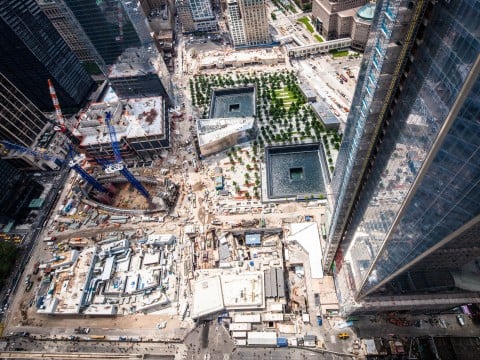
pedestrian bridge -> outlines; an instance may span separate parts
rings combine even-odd
[[[342,49],[350,47],[352,43],[352,38],[343,38],[341,39],[327,41],[320,43],[290,47],[288,49],[288,56],[293,58],[304,57],[310,55],[321,53],[325,53],[333,50]]]

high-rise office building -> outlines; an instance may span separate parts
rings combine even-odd
[[[331,224],[323,260],[325,269],[333,273],[342,308],[345,314],[386,310],[439,310],[480,301],[480,249],[478,238],[480,223],[480,49],[479,25],[480,11],[477,1],[426,1],[380,0],[377,4],[370,37],[360,71],[358,83],[331,185],[334,200]]]
[[[265,0],[227,0],[227,16],[228,24],[232,40],[234,46],[250,46],[265,45],[271,42],[268,25],[267,6]]]
[[[36,0],[38,4],[44,13],[49,19],[70,48],[82,63],[87,64],[92,63],[96,63],[100,66],[103,66],[103,59],[99,56],[90,40],[80,25],[76,20],[73,14],[63,0]]]
[[[77,58],[73,53],[34,0],[13,0],[0,2],[0,46],[2,53],[0,60],[0,71],[7,78],[41,110],[52,110],[53,106],[49,92],[47,81],[49,77],[53,82],[60,102],[64,108],[72,108],[81,106],[94,85],[93,81]]]
[[[37,141],[39,136],[44,132],[45,128],[49,126],[48,121],[39,109],[5,77],[0,72],[0,140],[6,140],[26,147],[30,147]]]
[[[31,201],[42,193],[43,186],[36,182],[32,177],[17,169],[4,160],[0,159],[0,187],[2,190],[0,193],[0,227],[2,227],[0,231],[6,231],[9,222],[17,220],[21,221],[25,218],[30,210],[28,207]]]
[[[244,27],[242,19],[242,16],[240,11],[239,0],[227,0],[226,15],[228,21],[228,25],[232,42],[234,46],[244,45],[247,43],[245,35]]]
[[[126,49],[130,47],[137,47],[143,44],[136,29],[129,16],[131,12],[127,12],[122,0],[103,1],[89,0],[63,0],[73,14],[76,20],[81,26],[105,64],[109,65],[114,63],[119,55]],[[131,2],[130,6],[135,6],[136,2]],[[144,17],[143,21],[147,21]],[[142,30],[142,37],[144,35]]]
[[[62,146],[65,141],[65,137],[63,135],[53,131],[53,127],[41,111],[11,82],[4,76],[0,72],[0,140],[5,140],[15,144],[30,148],[34,147],[47,149],[57,154],[65,151]],[[9,152],[0,145],[0,156],[3,156],[8,163],[18,169],[31,170],[51,169],[56,167],[53,162],[34,158],[33,156],[17,152]]]
[[[210,0],[176,0],[176,8],[183,28],[183,32],[205,32],[217,30],[217,21],[212,9]]]

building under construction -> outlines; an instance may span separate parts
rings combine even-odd
[[[111,121],[117,135],[122,156],[126,163],[133,165],[139,161],[146,162],[159,159],[163,149],[169,147],[169,135],[168,116],[163,98],[159,96],[125,100],[118,102],[92,104],[86,111],[81,114],[75,132],[81,139],[80,146],[90,158],[108,160],[113,159],[113,150],[111,145],[109,132],[105,120],[105,112],[111,112],[112,116]]]

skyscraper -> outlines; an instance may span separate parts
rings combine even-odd
[[[227,3],[226,14],[228,20],[228,24],[233,45],[235,46],[244,45],[247,43],[245,35],[244,27],[242,19],[242,16],[240,11],[239,0],[227,0],[226,5]]]
[[[371,34],[360,71],[358,83],[331,185],[334,198],[332,219],[323,261],[326,270],[333,272],[339,297],[345,313],[374,312],[383,310],[444,309],[480,300],[480,248],[477,243],[480,226],[480,40],[478,31],[480,12],[478,2],[466,0],[447,2],[378,0]]]
[[[176,6],[181,23],[183,28],[183,32],[193,32],[197,31],[200,32],[215,31],[217,28],[217,21],[212,9],[210,0],[176,0]]]
[[[227,14],[228,24],[234,46],[248,46],[265,45],[271,42],[268,25],[267,8],[265,0],[227,0]]]
[[[104,1],[88,0],[63,0],[69,8],[99,54],[102,58],[105,64],[109,65],[114,63],[119,55],[126,49],[130,47],[137,47],[142,45],[141,38],[130,18],[130,12],[127,12],[121,0]],[[131,6],[135,6],[136,2],[129,2]],[[145,35],[142,26],[141,37]],[[147,21],[144,17],[142,21]]]
[[[82,63],[87,67],[94,63],[101,68],[105,65],[102,58],[100,57],[95,48],[79,23],[78,23],[73,14],[63,0],[36,0],[38,4],[44,13],[49,19],[70,48]]]
[[[15,144],[30,148],[32,147],[45,148],[57,154],[64,151],[62,146],[65,140],[64,135],[54,131],[52,126],[40,110],[4,76],[0,72],[0,140],[6,140]],[[36,159],[30,155],[14,152],[5,158],[8,163],[18,169],[38,170],[39,169],[49,169],[55,166],[52,162]],[[6,155],[6,151],[0,145],[0,156]]]
[[[0,140],[6,140],[27,147],[32,146],[48,125],[48,121],[39,109],[4,76],[0,72]]]
[[[64,108],[78,107],[82,104],[94,85],[93,81],[82,66],[78,59],[73,53],[38,6],[34,0],[12,0],[0,2],[0,46],[2,53],[0,60],[0,71],[7,78],[41,110],[52,110],[53,106],[48,89],[47,80],[52,78],[60,102]]]
[[[2,191],[0,194],[0,226],[4,225],[13,220],[22,220],[29,212],[28,206],[31,200],[39,196],[42,192],[43,187],[35,181],[32,177],[17,169],[4,160],[0,159],[0,187]],[[4,227],[1,231],[5,231]]]

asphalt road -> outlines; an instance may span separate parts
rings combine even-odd
[[[34,340],[27,337],[13,337],[7,339],[6,351],[30,351],[52,353],[106,353],[129,354],[148,354],[157,356],[161,356],[173,358],[178,351],[178,344],[171,344],[147,342],[106,341],[81,341],[59,340]]]
[[[331,360],[350,359],[353,357],[347,356],[341,356],[329,353],[324,353],[312,351],[306,349],[294,348],[245,348],[236,349],[232,354],[230,359],[235,360],[306,360],[310,359],[321,360]]]

